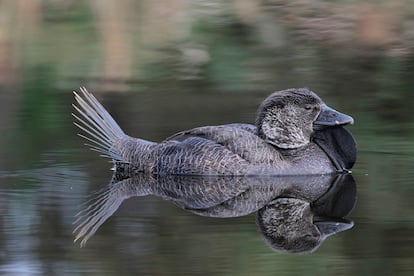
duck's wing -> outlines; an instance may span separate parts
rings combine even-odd
[[[189,136],[185,139],[181,140],[168,140],[163,142],[158,145],[154,153],[156,160],[152,169],[152,173],[158,175],[245,175],[249,173],[250,164],[244,159],[224,146],[219,144],[214,141],[201,137],[193,136]]]
[[[201,137],[210,140],[214,141],[216,140],[220,141],[220,135],[238,132],[240,131],[243,132],[245,131],[251,134],[255,135],[256,129],[255,125],[248,124],[234,123],[232,124],[228,124],[216,126],[211,126],[199,127],[177,133],[167,138],[166,140],[183,141],[190,137]]]
[[[282,158],[275,148],[256,135],[256,126],[249,124],[236,124],[230,124],[215,126],[210,126],[200,127],[178,133],[168,138],[167,141],[176,141],[185,143],[185,142],[195,138],[201,138],[209,141],[221,146],[222,147],[237,155],[251,164],[280,164],[281,166]]]

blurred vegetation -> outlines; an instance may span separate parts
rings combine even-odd
[[[56,63],[56,71],[59,78],[57,86],[64,87],[73,85],[73,77],[88,83],[97,80],[100,89],[117,90],[132,90],[131,85],[125,87],[124,82],[175,79],[206,79],[227,90],[240,91],[242,86],[256,80],[276,85],[284,78],[279,74],[293,73],[298,77],[321,70],[324,62],[335,56],[336,71],[348,63],[359,63],[364,62],[366,66],[377,67],[376,62],[385,58],[406,59],[413,55],[414,35],[414,4],[403,0],[391,1],[319,1],[301,0],[285,1],[281,0],[253,1],[236,0],[230,1],[201,1],[167,0],[153,2],[148,0],[123,2],[109,1],[102,3],[95,1],[44,1],[4,0],[0,3],[2,19],[0,23],[0,43],[2,47],[0,54],[0,70],[8,73],[0,78],[0,84],[15,83],[25,68],[48,62]],[[282,68],[282,58],[288,67]]]
[[[78,267],[94,258],[92,271],[107,270],[130,272],[129,267],[143,266],[156,274],[169,274],[172,264],[177,273],[204,274],[198,270],[202,265],[210,274],[271,274],[284,269],[298,275],[342,274],[395,274],[411,267],[412,248],[400,243],[412,245],[412,199],[414,172],[414,123],[412,113],[414,106],[414,2],[403,0],[386,1],[268,0],[195,1],[177,0],[150,1],[0,0],[0,174],[5,170],[16,170],[67,162],[72,158],[87,158],[92,169],[95,159],[75,156],[82,142],[76,139],[71,117],[72,90],[84,85],[98,95],[127,132],[141,137],[159,140],[179,130],[196,126],[234,121],[253,122],[257,105],[271,91],[292,87],[309,87],[320,95],[329,105],[353,116],[356,123],[350,128],[358,141],[359,158],[355,168],[360,194],[355,214],[357,231],[338,237],[324,245],[325,252],[309,256],[276,255],[268,250],[255,232],[253,225],[241,220],[239,230],[223,223],[220,233],[208,228],[209,223],[193,216],[174,216],[136,222],[130,232],[118,230],[115,222],[108,222],[109,235],[129,235],[119,244],[115,237],[95,236],[99,246],[82,254],[77,249],[69,254]],[[67,190],[63,189],[51,195],[37,198],[29,194],[19,201],[0,194],[3,204],[27,204],[35,217],[51,217],[50,222],[44,221],[44,233],[57,233],[68,228],[61,225],[62,210],[35,210],[36,200],[44,202],[54,199],[57,207]],[[134,210],[152,211],[162,215],[171,209],[170,203],[136,203]],[[132,236],[140,226],[149,228],[161,238]],[[32,237],[38,241],[43,253],[54,252],[47,243],[47,236]],[[59,180],[55,178],[35,180],[47,189],[58,184]],[[101,175],[105,163],[100,160],[92,175]],[[98,186],[107,179],[98,178],[93,185]],[[70,233],[65,233],[65,242],[71,239]],[[129,253],[131,257],[124,260],[122,253]],[[135,249],[144,245],[146,252]],[[117,92],[131,92],[123,95]],[[88,184],[80,183],[78,188]]]

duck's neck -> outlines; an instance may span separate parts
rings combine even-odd
[[[287,149],[276,147],[282,156],[287,159],[294,159],[299,158],[304,155],[307,151],[311,151],[313,147],[313,143],[309,143],[309,144],[299,147],[290,149]]]
[[[284,149],[280,149],[279,152],[284,160],[286,160],[297,173],[297,168],[301,168],[301,172],[304,174],[321,174],[332,173],[336,171],[336,167],[322,149],[318,147],[315,143],[311,142],[310,143],[302,147],[288,150]]]

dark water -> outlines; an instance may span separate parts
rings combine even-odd
[[[411,275],[414,271],[414,202],[414,125],[412,92],[414,88],[412,38],[407,30],[413,24],[409,16],[397,16],[404,6],[389,7],[377,5],[354,6],[360,12],[354,13],[335,3],[317,6],[285,5],[280,1],[244,6],[236,0],[234,6],[211,1],[189,5],[179,1],[164,2],[163,9],[150,3],[95,6],[92,1],[89,5],[74,4],[18,7],[13,5],[5,7],[10,14],[32,14],[14,19],[12,31],[0,24],[6,35],[1,38],[0,122],[0,274],[9,275],[334,275]],[[71,91],[84,84],[98,97],[128,134],[158,141],[178,131],[198,126],[237,122],[254,123],[256,108],[270,92],[290,87],[309,87],[331,106],[354,117],[355,125],[348,127],[357,140],[359,155],[352,173],[357,192],[355,207],[346,217],[355,224],[352,228],[327,238],[314,253],[301,255],[275,252],[266,243],[257,226],[256,211],[242,217],[220,218],[201,216],[185,210],[156,194],[125,199],[117,210],[82,248],[74,241],[75,215],[86,207],[82,204],[95,192],[108,185],[111,178],[110,164],[83,146],[71,117],[73,98]],[[384,13],[399,19],[402,27],[387,29],[383,25]],[[372,24],[378,32],[365,32]],[[336,9],[346,12],[337,17]],[[111,25],[98,18],[107,18]]]

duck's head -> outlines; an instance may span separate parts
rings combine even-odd
[[[353,118],[345,114],[339,112],[329,107],[313,92],[306,88],[301,88],[297,89],[289,89],[275,92],[265,99],[258,109],[256,123],[258,135],[269,143],[279,148],[286,149],[292,149],[301,147],[306,145],[310,142],[313,132],[328,127],[339,126],[353,123]]]

